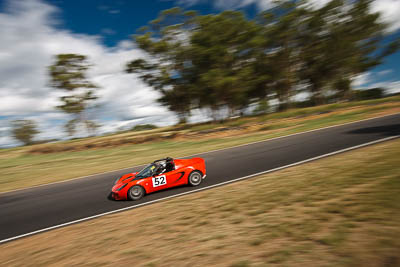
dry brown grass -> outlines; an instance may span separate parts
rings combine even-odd
[[[238,122],[240,126],[229,126],[236,122],[228,122],[219,126],[212,124],[211,125],[205,124],[204,126],[213,128],[206,130],[196,130],[196,128],[185,130],[174,129],[174,127],[167,127],[164,129],[158,129],[140,132],[127,132],[109,136],[89,138],[66,142],[42,144],[31,146],[26,152],[34,154],[43,154],[64,152],[83,151],[93,149],[113,148],[126,145],[144,144],[152,142],[159,142],[171,140],[177,141],[198,140],[204,140],[212,138],[224,138],[237,136],[254,133],[261,130],[268,130],[269,133],[277,132],[282,129],[289,130],[311,121],[318,120],[335,116],[364,112],[371,115],[379,116],[396,113],[400,112],[400,107],[398,102],[391,102],[387,103],[382,103],[372,108],[361,105],[348,107],[330,111],[329,113],[321,113],[317,112],[304,116],[296,116],[274,119],[267,119],[260,123],[258,118],[245,118]]]
[[[6,266],[103,266],[119,265],[140,266],[297,266],[301,264],[308,266],[400,266],[400,139],[365,148],[221,187],[174,199],[55,230],[1,245],[0,262]]]

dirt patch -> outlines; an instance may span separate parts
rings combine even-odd
[[[129,137],[115,138],[112,139],[108,138],[104,140],[100,139],[100,140],[91,141],[90,139],[75,143],[67,144],[69,143],[51,144],[44,144],[34,146],[27,152],[33,154],[44,154],[61,152],[76,151],[81,151],[91,149],[107,148],[116,147],[123,145],[141,144],[146,143],[153,142],[157,142],[165,140],[170,140],[177,137],[182,133],[175,132],[170,133],[154,134],[133,137]]]

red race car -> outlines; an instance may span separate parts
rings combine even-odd
[[[126,174],[117,179],[110,193],[109,198],[116,200],[139,200],[146,194],[169,188],[188,184],[192,186],[198,186],[206,176],[205,160],[201,158],[181,159],[173,159],[168,157],[168,158],[157,160],[147,166],[139,172]]]

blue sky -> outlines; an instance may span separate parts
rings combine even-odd
[[[47,2],[58,7],[63,11],[61,15],[62,21],[61,26],[69,29],[75,32],[96,35],[102,35],[104,42],[107,46],[113,46],[121,40],[128,39],[139,28],[158,16],[160,11],[177,6],[187,9],[192,9],[197,11],[201,14],[216,13],[221,11],[222,9],[212,3],[212,1],[185,1],[163,0],[148,0],[144,1],[124,0],[94,0],[74,1],[48,0]],[[258,12],[256,2],[242,7],[241,9],[244,10],[249,17],[254,16]]]
[[[215,13],[228,9],[242,9],[250,19],[258,12],[272,6],[273,0],[148,0],[142,1],[124,0],[0,0],[0,147],[19,144],[10,136],[10,121],[16,119],[33,119],[39,126],[40,134],[39,139],[66,138],[62,126],[70,117],[54,108],[59,104],[59,97],[65,93],[49,87],[47,69],[54,61],[54,55],[61,53],[77,53],[87,55],[93,65],[88,75],[91,80],[100,86],[98,106],[93,115],[101,125],[100,133],[111,132],[143,123],[153,123],[159,125],[169,125],[177,122],[176,116],[157,103],[158,93],[144,84],[134,75],[124,73],[124,67],[127,61],[146,56],[141,50],[134,46],[131,37],[139,27],[146,25],[149,21],[155,19],[160,11],[179,5],[184,8],[197,10],[200,14]],[[389,88],[391,92],[400,91],[400,51],[385,60],[385,63],[355,78],[354,85],[362,88],[379,86]],[[382,12],[383,20],[391,24],[391,39],[400,35],[400,0],[375,0],[372,5],[373,10]],[[195,111],[191,119],[192,122],[205,120],[205,111]],[[316,5],[324,4],[328,0],[309,0]]]
[[[82,33],[94,35],[102,35],[104,42],[107,46],[115,46],[121,40],[129,39],[132,34],[140,27],[147,24],[151,20],[157,17],[158,13],[162,10],[174,7],[175,1],[156,1],[152,0],[148,1],[99,0],[99,1],[94,0],[76,1],[71,1],[49,0],[48,2],[59,7],[62,11],[62,26],[78,33]],[[206,12],[210,10],[210,5],[206,5],[197,6],[202,12]]]

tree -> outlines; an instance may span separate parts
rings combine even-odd
[[[215,15],[198,16],[192,11],[185,12],[178,8],[162,11],[159,17],[151,22],[144,33],[135,36],[135,40],[139,47],[149,54],[148,59],[137,59],[127,64],[126,72],[131,73],[137,73],[142,80],[162,94],[158,101],[177,114],[181,122],[185,122],[193,108],[206,108],[210,109],[214,119],[221,108],[228,108],[230,115],[245,108],[249,102],[248,96],[252,74],[251,63],[251,54],[247,44],[256,34],[256,23],[247,20],[241,12],[228,11]]]
[[[57,106],[57,108],[66,113],[71,115],[72,119],[67,122],[65,126],[67,132],[71,136],[75,134],[76,128],[79,124],[83,124],[88,133],[94,133],[98,125],[93,121],[88,118],[87,112],[92,102],[98,98],[93,91],[98,87],[86,79],[86,73],[90,66],[85,55],[73,54],[60,54],[56,56],[55,63],[49,67],[50,81],[51,86],[57,89],[66,91],[70,94],[60,97],[61,105]]]
[[[311,102],[315,105],[324,104],[324,89],[326,89],[326,85],[331,81],[336,67],[334,65],[334,58],[330,55],[335,52],[330,50],[332,44],[336,43],[339,45],[340,41],[333,39],[330,30],[329,25],[339,18],[341,14],[342,2],[340,1],[331,1],[321,8],[316,10],[307,9],[302,26],[302,30],[299,35],[299,44],[300,50],[299,55],[301,64],[301,68],[299,72],[300,79],[306,83],[311,94]]]
[[[265,69],[260,69],[261,73],[270,77],[267,81],[269,85],[267,84],[271,93],[273,92],[280,102],[279,109],[282,110],[288,108],[290,104],[291,97],[296,93],[295,89],[300,80],[298,71],[301,63],[299,54],[300,48],[299,38],[302,27],[303,20],[306,15],[306,10],[298,6],[295,1],[283,1],[273,9],[262,13],[259,19],[263,29],[260,33],[265,42],[260,42],[261,56],[257,57],[259,64],[266,64]]]
[[[202,16],[196,17],[196,25],[190,37],[190,61],[193,71],[198,79],[196,79],[195,95],[200,107],[209,108],[214,114],[219,112],[222,109],[227,108],[230,116],[236,115],[244,110],[248,106],[251,101],[251,94],[255,79],[254,67],[255,55],[251,43],[257,36],[259,28],[254,22],[246,19],[242,12],[236,11],[225,11],[219,14]]]
[[[370,12],[370,0],[349,1],[339,0],[332,0],[320,8],[310,8],[305,0],[297,1],[276,1],[276,7],[262,13],[255,20],[248,20],[240,11],[225,11],[221,13],[201,16],[191,11],[186,12],[177,7],[164,11],[135,37],[135,41],[139,47],[147,53],[146,59],[137,59],[127,64],[126,72],[138,74],[140,79],[161,93],[160,102],[178,115],[181,121],[185,122],[192,109],[198,108],[210,110],[210,116],[215,120],[222,118],[221,113],[232,115],[241,115],[251,103],[262,103],[272,98],[279,99],[281,110],[290,107],[292,97],[303,90],[311,94],[310,103],[317,105],[325,103],[325,95],[334,95],[341,99],[352,99],[351,81],[356,76],[381,63],[384,57],[396,51],[400,45],[400,38],[388,45],[382,42],[386,25],[380,22],[380,14]]]
[[[157,126],[152,124],[138,124],[131,128],[132,131],[139,131],[152,130],[157,128]]]
[[[397,50],[399,41],[388,44],[383,44],[384,32],[387,25],[381,22],[379,13],[372,13],[370,9],[371,0],[359,0],[350,5],[346,1],[338,0],[332,0],[320,9],[312,10],[308,10],[308,15],[303,23],[301,35],[301,51],[300,55],[302,61],[301,78],[310,85],[312,95],[312,99],[315,105],[322,104],[324,101],[323,90],[331,90],[335,91],[345,99],[351,98],[351,80],[356,76],[382,63],[383,58]]]
[[[148,26],[141,29],[142,34],[136,35],[135,40],[138,46],[148,54],[148,59],[137,59],[128,63],[126,67],[126,72],[139,74],[139,78],[150,86],[161,93],[160,103],[166,106],[172,111],[176,113],[180,122],[186,122],[192,108],[193,102],[192,103],[193,81],[194,75],[192,75],[188,51],[188,36],[193,26],[193,19],[197,14],[192,11],[185,12],[179,8],[173,8],[161,12],[158,18],[150,22]]]
[[[13,137],[21,142],[25,145],[29,145],[33,144],[33,142],[34,136],[38,134],[39,132],[37,129],[36,123],[34,121],[30,120],[15,120],[11,122],[12,132]]]

